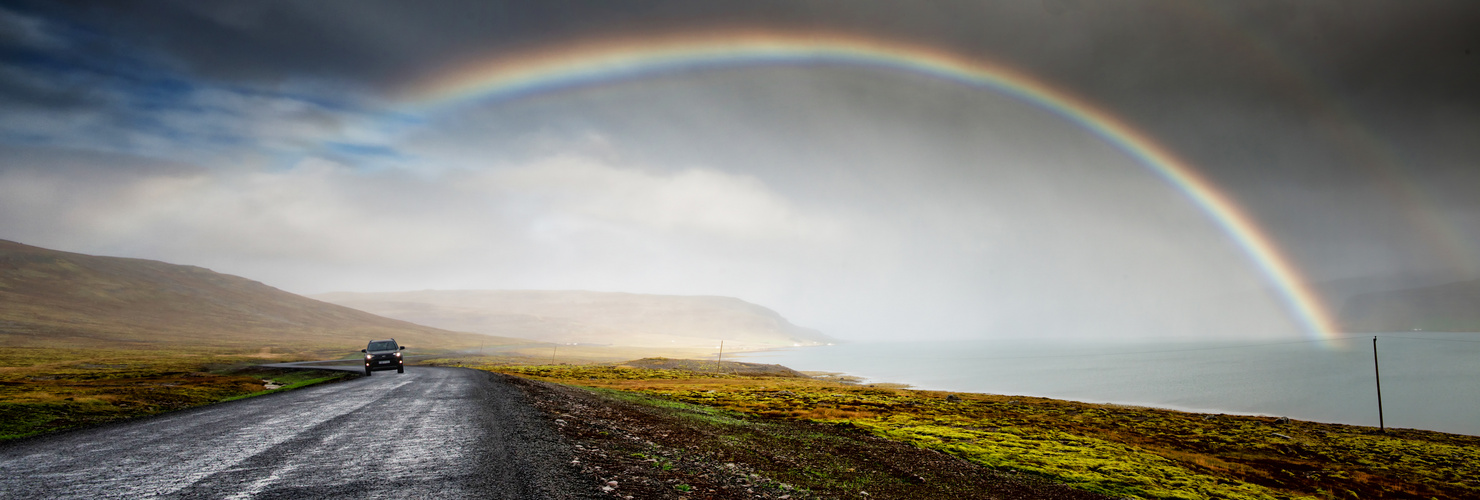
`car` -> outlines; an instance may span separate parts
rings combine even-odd
[[[400,351],[407,347],[398,344],[394,338],[385,340],[373,340],[369,342],[367,348],[360,351],[365,354],[364,365],[365,375],[369,376],[375,371],[395,369],[399,373],[404,373],[404,365],[403,356]]]

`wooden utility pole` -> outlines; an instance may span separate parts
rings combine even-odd
[[[722,371],[723,346],[723,340],[721,340],[716,368],[716,372]]]
[[[1378,363],[1377,342],[1377,338],[1375,335],[1373,339],[1374,359],[1374,367],[1376,379],[1377,398],[1379,413],[1379,424],[1381,432],[1385,432],[1385,424],[1383,419],[1383,415],[1380,380],[1380,369]]]
[[[555,363],[556,357],[556,353],[558,350],[558,343],[555,343],[552,347],[552,357],[551,364],[554,365]]]

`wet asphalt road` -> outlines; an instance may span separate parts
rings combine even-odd
[[[408,367],[403,375],[389,371],[345,381],[0,446],[0,498],[487,498],[504,499],[583,498],[592,489],[569,464],[573,458],[521,392],[492,374],[467,369]]]

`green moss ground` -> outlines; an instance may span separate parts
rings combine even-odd
[[[1198,414],[1161,409],[1092,404],[1037,398],[862,387],[826,381],[594,366],[484,367],[498,372],[579,385],[624,390],[753,415],[851,425],[884,437],[946,452],[994,469],[1024,471],[1052,478],[1082,489],[1126,497],[1178,499],[1381,498],[1480,498],[1480,437],[1409,430],[1378,432],[1375,428],[1277,419],[1270,417]]]

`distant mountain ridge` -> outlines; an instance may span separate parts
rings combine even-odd
[[[1344,330],[1358,332],[1408,331],[1414,330],[1464,332],[1480,332],[1480,279],[1419,288],[1358,294],[1347,300],[1340,313],[1340,322]]]
[[[555,342],[651,347],[713,347],[723,339],[728,350],[826,344],[835,341],[817,331],[794,325],[773,310],[732,297],[657,295],[580,291],[485,290],[421,291],[370,293],[340,292],[316,295],[315,298],[385,316],[442,328]]]
[[[0,239],[0,340],[9,346],[105,348],[159,346],[261,347],[266,346],[361,346],[367,339],[394,337],[409,345],[459,347],[517,339],[490,339],[484,335],[448,331],[387,318],[289,293],[245,278],[215,272],[204,268],[140,259],[96,256],[57,251]]]

